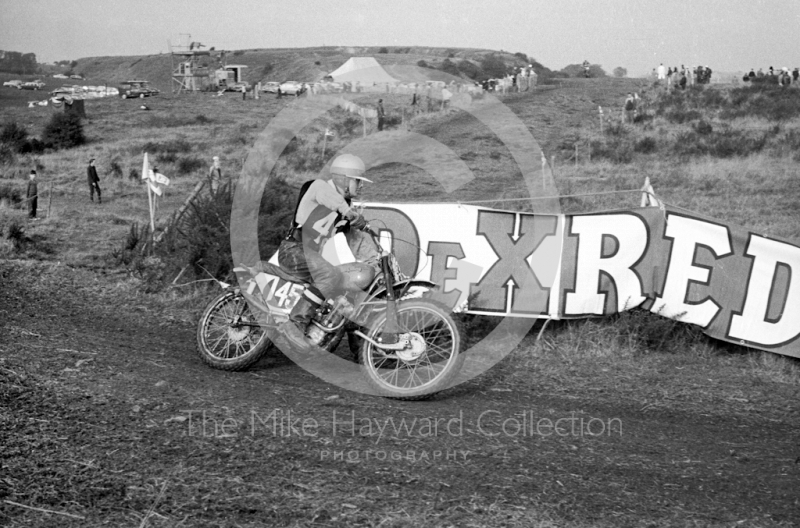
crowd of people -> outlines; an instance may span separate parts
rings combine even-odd
[[[667,88],[673,88],[684,89],[688,86],[699,84],[709,84],[712,77],[712,72],[711,68],[707,66],[687,67],[682,64],[680,68],[676,67],[665,67],[663,63],[653,70],[653,76],[659,81],[665,81]]]
[[[800,77],[800,68],[796,67],[790,72],[789,67],[782,67],[777,73],[771,65],[765,73],[760,67],[757,72],[752,68],[749,73],[744,76],[743,81],[748,82],[758,80],[777,83],[782,86],[787,86],[797,82]]]

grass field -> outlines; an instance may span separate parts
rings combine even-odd
[[[696,329],[642,311],[607,318],[551,323],[537,341],[538,326],[499,367],[428,402],[411,404],[367,398],[328,387],[278,356],[243,374],[220,373],[201,366],[191,351],[197,313],[214,293],[202,271],[192,268],[171,284],[193,256],[185,251],[124,265],[118,255],[134,223],[147,223],[147,196],[138,175],[145,150],[172,182],[158,208],[162,225],[207,172],[213,154],[220,156],[224,173],[235,180],[257,136],[292,99],[245,100],[237,95],[198,94],[147,99],[150,111],[138,110],[141,101],[87,100],[86,145],[75,149],[16,157],[0,167],[0,188],[24,190],[26,174],[35,166],[40,174],[40,216],[53,193],[49,218],[28,222],[23,207],[0,205],[0,287],[3,336],[0,340],[0,443],[8,448],[0,478],[0,521],[10,526],[570,526],[793,526],[797,524],[799,468],[796,425],[800,419],[800,367],[797,360],[714,341]],[[658,196],[668,203],[777,237],[800,240],[800,184],[797,155],[800,120],[792,106],[800,94],[794,87],[782,118],[725,115],[725,103],[699,111],[687,97],[665,104],[661,88],[637,79],[581,79],[505,97],[503,101],[531,131],[549,160],[564,212],[582,212],[638,206],[640,193],[588,194],[638,190],[648,176]],[[523,188],[507,150],[478,124],[456,111],[422,115],[385,134],[403,134],[405,128],[434,137],[461,155],[477,179],[450,195],[428,176],[398,165],[373,171],[365,200],[390,201],[504,200]],[[624,434],[591,438],[476,434],[479,417],[489,410],[498,421],[531,411],[538,417],[619,418]],[[362,132],[361,121],[335,111],[303,131],[278,168],[292,186],[321,166],[321,131],[336,126],[337,136],[326,144],[326,159]],[[379,444],[371,435],[336,435],[332,410],[370,419],[464,416],[466,434],[395,435]],[[286,409],[319,422],[321,434],[313,438],[244,433],[254,410]],[[471,453],[463,459],[410,463],[337,461],[322,454],[379,448]],[[37,136],[53,110],[27,107],[17,90],[0,93],[1,124],[15,121]],[[240,434],[223,437],[188,428],[187,410],[208,411],[211,425],[230,419]],[[647,102],[648,120],[621,126],[621,104],[627,91],[639,91]],[[96,157],[103,191],[103,204],[90,203],[84,173],[89,157]],[[409,103],[409,96],[383,95],[387,113],[397,116]],[[7,236],[11,223],[25,229],[15,240]],[[485,322],[473,321],[471,331],[479,332]],[[359,105],[375,102],[359,93]],[[605,109],[602,134],[598,106]],[[713,86],[723,97],[730,88]],[[502,424],[485,421],[496,432]]]

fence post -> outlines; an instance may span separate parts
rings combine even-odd
[[[51,212],[52,195],[53,191],[53,182],[50,182],[49,189],[48,197],[47,216],[48,220],[50,218]]]

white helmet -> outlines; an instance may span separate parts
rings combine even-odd
[[[336,174],[372,183],[373,182],[362,175],[365,171],[365,165],[359,157],[351,154],[342,154],[335,159],[331,165],[330,170],[331,175]]]

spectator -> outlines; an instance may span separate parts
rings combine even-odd
[[[793,82],[797,82],[800,77],[800,68],[796,67],[792,72],[792,76]]]
[[[97,194],[99,203],[102,203],[101,192],[99,184],[99,177],[96,169],[94,163],[96,158],[91,158],[89,164],[87,168],[87,182],[89,186],[90,192],[90,199],[93,203],[95,191]]]
[[[28,208],[29,218],[36,220],[38,201],[38,186],[36,180],[36,176],[37,174],[35,170],[31,170],[29,177],[29,180],[26,193],[26,197],[28,202]]]
[[[222,180],[221,170],[218,156],[214,156],[212,159],[212,164],[209,170],[208,178],[209,178],[210,189],[212,194],[216,194],[217,191]]]
[[[624,104],[624,108],[625,122],[629,123],[633,123],[635,118],[636,105],[636,101],[633,96],[633,94],[629,92],[625,100]]]
[[[657,69],[657,79],[660,80],[666,80],[667,70],[664,66],[662,62]]]
[[[687,82],[687,78],[685,72],[681,71],[683,72],[680,73],[679,86],[681,90],[685,90]]]
[[[247,90],[245,85],[242,85],[241,89],[242,95],[242,100],[246,100],[247,94]]]
[[[377,111],[378,123],[377,128],[378,126],[378,131],[382,131],[384,126],[385,118],[385,112],[382,99],[378,99]]]
[[[450,102],[452,95],[453,95],[451,91],[446,88],[443,88],[442,91],[442,107],[441,105],[442,110],[449,108]]]

